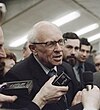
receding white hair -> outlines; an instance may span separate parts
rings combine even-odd
[[[28,35],[28,41],[32,43],[35,42],[39,40],[37,38],[41,34],[42,35],[42,32],[44,32],[45,31],[46,32],[46,29],[48,31],[48,29],[50,29],[50,27],[53,27],[51,28],[51,31],[55,29],[55,31],[57,31],[60,32],[62,34],[61,30],[56,25],[50,22],[47,21],[41,21],[35,24],[29,33]],[[50,31],[50,30],[49,31]]]

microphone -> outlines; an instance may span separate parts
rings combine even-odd
[[[93,84],[99,87],[100,89],[100,72],[95,72],[93,75]]]
[[[85,71],[83,74],[83,83],[86,89],[89,90],[91,84],[91,90],[93,87],[93,73],[90,71]]]

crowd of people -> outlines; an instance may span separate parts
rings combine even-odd
[[[98,60],[97,61],[98,56],[95,56],[94,63],[95,64],[91,64],[87,62],[86,62],[92,50],[92,46],[85,37],[80,39],[76,34],[72,32],[68,32],[63,34],[59,28],[55,25],[48,21],[40,21],[34,25],[31,30],[28,36],[28,40],[24,46],[23,51],[23,56],[25,56],[23,60],[16,62],[16,57],[13,53],[9,51],[9,52],[4,49],[4,38],[3,34],[2,27],[0,27],[0,83],[1,81],[0,90],[0,107],[3,108],[8,109],[39,110],[99,110],[100,108],[100,93],[99,86],[94,84],[92,89],[90,84],[89,86],[88,84],[88,91],[85,87],[83,83],[84,82],[83,77],[83,73],[86,71],[91,71],[92,76],[94,74],[97,70],[99,75],[99,69],[96,69],[100,67]],[[21,81],[25,80],[32,80],[33,84],[33,85],[32,89],[30,93],[27,93],[23,91],[23,93],[15,94],[19,91],[16,90],[7,94],[4,93],[2,87],[5,87],[6,83],[5,82]],[[57,86],[53,83],[57,76],[60,76],[61,74],[65,74],[71,79],[68,83],[67,85],[61,85]],[[52,76],[48,75],[52,71],[53,71]],[[2,16],[3,11],[1,10],[0,11]],[[26,52],[26,46],[29,50]],[[100,83],[100,76],[98,80]],[[14,64],[8,62],[12,62],[13,59],[13,63]],[[3,15],[2,17],[1,15],[1,21],[2,19]],[[4,5],[5,4],[1,5],[3,7]],[[26,53],[28,54],[26,56],[25,53]],[[11,67],[10,64],[12,65]],[[9,69],[8,68],[9,65]]]

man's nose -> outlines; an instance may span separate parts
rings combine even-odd
[[[74,54],[74,56],[76,52],[74,48],[72,48],[71,54]]]
[[[83,56],[86,56],[87,54],[87,52],[85,50],[83,53]]]

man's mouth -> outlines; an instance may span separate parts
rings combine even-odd
[[[62,55],[56,55],[58,56],[55,56],[52,58],[56,61],[58,61],[62,60]]]

